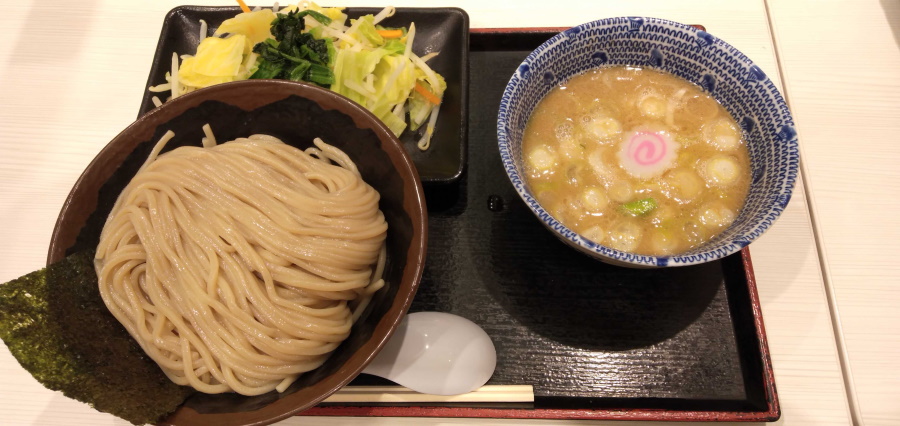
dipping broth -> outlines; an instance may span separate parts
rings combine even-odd
[[[622,251],[646,255],[673,255],[683,253],[706,242],[728,227],[738,215],[749,190],[750,178],[749,154],[739,126],[720,104],[696,85],[666,73],[635,67],[608,67],[588,71],[555,88],[542,99],[529,119],[523,139],[523,151],[527,183],[540,204],[566,226],[592,241]]]

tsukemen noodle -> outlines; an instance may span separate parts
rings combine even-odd
[[[350,333],[351,326],[375,291],[382,287],[387,223],[378,206],[379,194],[363,180],[351,159],[342,151],[318,139],[305,152],[268,135],[254,135],[218,145],[207,126],[203,147],[181,147],[160,155],[171,131],[157,144],[147,161],[119,196],[102,232],[95,262],[102,297],[107,307],[172,381],[208,393],[236,392],[247,396],[285,390],[300,374],[319,367]]]

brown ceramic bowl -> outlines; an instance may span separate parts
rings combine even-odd
[[[343,150],[355,161],[364,179],[381,194],[380,206],[389,225],[387,240],[388,258],[385,273],[387,289],[378,292],[363,317],[356,323],[350,336],[320,368],[305,374],[283,393],[272,392],[254,397],[226,394],[213,395],[195,394],[162,423],[182,425],[261,425],[281,420],[316,404],[351,381],[371,361],[393,332],[410,306],[422,275],[426,253],[427,219],[423,190],[418,174],[410,158],[396,137],[373,115],[357,104],[335,93],[310,85],[286,81],[252,80],[218,85],[180,97],[144,115],[114,138],[94,159],[76,182],[62,209],[51,239],[47,264],[60,260],[70,253],[96,247],[103,224],[116,198],[146,158],[153,144],[169,129],[177,133],[165,151],[184,145],[199,145],[202,135],[201,125],[209,122],[218,141],[226,141],[256,133],[270,134],[301,148],[306,148],[316,136]]]

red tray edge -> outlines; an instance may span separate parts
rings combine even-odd
[[[689,421],[720,422],[773,422],[781,418],[781,409],[775,384],[773,369],[749,247],[744,247],[741,251],[741,256],[744,267],[763,367],[766,396],[767,410],[758,412],[738,411],[683,411],[644,409],[509,409],[453,407],[387,407],[342,406],[314,407],[298,414],[299,416],[402,417],[504,418],[509,419],[549,419],[572,420],[582,419],[601,420]],[[563,31],[569,27],[532,27],[528,28],[472,28],[469,33],[542,33]],[[706,30],[703,25],[691,25],[699,29]]]
[[[762,316],[761,306],[752,262],[749,247],[745,247],[740,251],[746,274],[748,291],[753,312],[754,321],[758,339],[764,376],[763,380],[765,384],[766,394],[767,411],[772,417],[771,421],[777,420],[781,415],[781,409],[774,377],[774,371],[767,339],[767,335]]]
[[[521,419],[588,420],[629,420],[687,422],[773,422],[781,416],[779,412],[773,413],[769,411],[759,412],[703,411],[683,411],[644,409],[513,409],[434,407],[373,407],[351,406],[333,406],[331,407],[315,407],[297,415],[304,416],[390,417],[416,417],[477,418]]]

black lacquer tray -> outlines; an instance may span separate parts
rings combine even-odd
[[[502,92],[510,76],[528,53],[562,29],[482,29],[469,31],[466,12],[452,8],[401,8],[393,19],[416,22],[430,49],[441,51],[433,66],[447,78],[448,87],[438,132],[429,151],[418,153],[409,134],[404,139],[422,176],[426,186],[429,215],[428,265],[411,311],[442,311],[461,315],[481,325],[492,338],[498,351],[497,371],[488,385],[532,385],[536,394],[534,403],[481,403],[325,404],[301,413],[305,415],[674,420],[678,421],[773,421],[781,417],[748,248],[721,261],[700,266],[655,270],[635,270],[607,265],[591,259],[560,242],[540,224],[517,195],[502,168],[496,141],[496,117]],[[160,84],[174,52],[189,54],[198,42],[199,19],[207,20],[211,28],[240,11],[234,7],[181,6],[167,14],[147,85]],[[383,379],[362,375],[351,385],[390,385]],[[349,16],[378,12],[377,8],[348,8]],[[140,113],[153,108],[147,92]]]
[[[535,403],[325,404],[302,414],[313,415],[436,416],[461,417],[635,419],[654,420],[773,421],[779,418],[780,413],[748,249],[720,261],[699,266],[651,270],[626,269],[600,263],[571,249],[547,231],[520,200],[502,168],[496,141],[496,117],[501,95],[510,76],[529,52],[558,32],[546,29],[504,29],[500,30],[473,30],[470,35],[469,70],[469,155],[466,175],[455,185],[426,189],[429,212],[428,265],[411,311],[442,311],[461,315],[481,325],[492,338],[498,351],[497,370],[488,385],[534,385]],[[390,383],[364,374],[350,385],[384,385]]]

